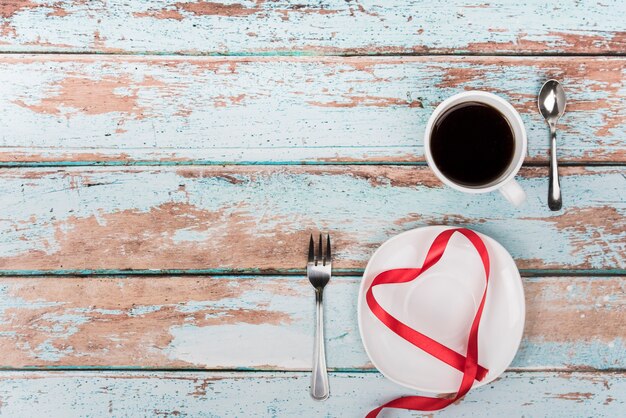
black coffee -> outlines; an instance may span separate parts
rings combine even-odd
[[[498,111],[492,107],[482,103],[474,102],[466,102],[452,107],[442,114],[434,125],[430,144],[432,157],[439,170],[448,178],[454,182],[464,186],[473,187],[486,185],[496,180],[506,172],[513,159],[515,148],[513,132],[506,118]]]

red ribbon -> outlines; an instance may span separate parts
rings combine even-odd
[[[367,414],[366,418],[375,418],[383,408],[399,408],[418,411],[433,411],[443,409],[464,396],[472,387],[474,380],[482,380],[486,375],[488,370],[478,364],[478,332],[480,321],[484,306],[489,278],[490,265],[488,251],[482,239],[473,231],[463,228],[444,230],[436,237],[427,253],[423,266],[419,268],[408,268],[389,270],[377,275],[368,289],[366,295],[366,300],[369,308],[378,319],[397,335],[436,358],[462,372],[463,376],[460,386],[456,394],[450,398],[436,398],[420,396],[412,396],[402,397],[391,401],[373,410]],[[470,241],[480,256],[485,272],[485,286],[481,301],[473,320],[469,333],[466,357],[459,353],[415,330],[398,320],[385,310],[377,301],[373,294],[373,288],[379,285],[404,283],[416,280],[419,276],[437,263],[441,258],[452,235],[457,232],[461,233]]]

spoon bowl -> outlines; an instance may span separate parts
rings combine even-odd
[[[542,87],[539,96],[538,105],[540,113],[549,124],[556,124],[559,119],[565,112],[566,104],[565,92],[561,84],[555,80],[548,80]]]

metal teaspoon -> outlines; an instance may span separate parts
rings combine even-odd
[[[556,151],[556,127],[558,119],[565,113],[566,103],[566,99],[564,89],[558,81],[552,79],[544,83],[539,94],[538,101],[538,105],[540,112],[550,127],[551,136],[550,159],[550,172],[548,202],[549,208],[553,211],[557,211],[561,209],[562,205],[562,201],[560,184],[558,170],[558,165]]]

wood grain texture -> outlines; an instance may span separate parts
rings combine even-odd
[[[547,193],[547,167],[524,168],[519,179],[529,197],[524,206],[515,209],[497,193],[468,195],[444,187],[427,167],[382,166],[282,166],[173,167],[17,168],[0,170],[0,271],[18,270],[24,273],[43,270],[74,271],[106,269],[167,269],[264,272],[294,270],[303,271],[308,234],[319,230],[331,232],[336,244],[336,271],[362,269],[373,252],[382,242],[402,231],[430,224],[464,225],[494,237],[510,251],[521,269],[536,270],[555,269],[623,272],[626,267],[626,186],[625,167],[567,167],[561,169],[561,182],[564,193],[564,211],[550,212],[545,201]]]
[[[392,383],[376,373],[358,374],[330,374],[331,396],[326,402],[316,402],[308,395],[309,373],[234,373],[76,372],[0,372],[0,396],[3,416],[45,416],[49,417],[118,416],[214,417],[219,416],[297,416],[360,417],[383,402],[411,392]],[[621,416],[625,407],[626,377],[623,373],[509,373],[493,384],[472,390],[463,400],[436,415],[440,417],[545,417],[568,417],[578,416],[611,417]],[[394,411],[385,416],[416,417],[414,413]]]
[[[25,55],[0,55],[0,81],[4,88],[0,101],[0,162],[7,164],[31,163],[130,164],[144,163],[179,164],[192,162],[204,164],[241,163],[423,162],[423,133],[428,117],[443,99],[467,89],[491,90],[507,99],[521,112],[528,133],[529,149],[527,161],[547,163],[549,139],[547,126],[537,110],[536,96],[544,80],[554,76],[564,83],[568,98],[567,112],[559,123],[559,157],[561,162],[626,162],[626,58],[554,57],[346,57],[336,58],[256,57],[252,58]]]
[[[0,45],[4,51],[46,52],[50,51],[135,53],[236,54],[290,53],[307,54],[488,53],[571,53],[594,54],[624,53],[626,49],[626,26],[623,20],[626,8],[621,0],[552,1],[549,5],[539,0],[483,2],[479,1],[458,0],[436,3],[422,0],[377,2],[368,0],[349,1],[335,0],[310,2],[251,0],[232,1],[228,0],[209,1],[195,0],[174,2],[163,0],[117,2],[73,0],[9,0],[3,2],[0,11]]]
[[[184,277],[81,278],[1,278],[0,283],[0,368],[122,368],[310,370],[312,357],[314,305],[313,290],[305,277]],[[550,369],[569,370],[592,369],[626,369],[626,353],[623,325],[626,321],[626,277],[540,277],[524,279],[527,309],[526,329],[520,349],[511,367],[517,370]],[[356,307],[360,277],[337,277],[329,285],[326,294],[326,328],[328,365],[332,369],[355,371],[373,369],[362,347],[357,324]]]
[[[283,0],[163,1],[8,0],[0,2],[0,166],[49,165],[61,168],[2,168],[0,178],[0,370],[0,388],[0,416],[302,416],[360,416],[383,401],[408,393],[373,371],[360,342],[354,311],[359,277],[335,277],[327,293],[327,337],[332,396],[326,403],[313,402],[308,394],[313,303],[310,285],[300,276],[90,276],[94,272],[146,271],[284,273],[301,272],[308,233],[331,230],[336,244],[338,273],[359,272],[377,245],[403,230],[430,224],[460,224],[487,233],[506,245],[524,272],[540,276],[525,278],[527,321],[523,341],[510,371],[493,384],[477,390],[438,416],[619,416],[625,410],[626,228],[626,158],[626,3],[619,0],[489,2],[458,0],[437,4],[421,0],[296,2]],[[466,196],[443,188],[423,164],[423,130],[430,112],[447,96],[470,89],[490,90],[509,100],[521,113],[529,135],[528,163],[547,162],[548,132],[535,107],[539,86],[551,76],[565,82],[569,110],[560,123],[559,156],[563,164],[620,164],[598,168],[570,166],[562,170],[566,210],[554,214],[546,209],[547,168],[524,168],[521,178],[530,198],[524,207],[514,210],[498,195]],[[97,165],[161,165],[169,167],[113,168],[69,168],[64,166]],[[549,277],[545,272],[607,274],[603,276]],[[89,277],[11,277],[44,273],[89,275]],[[177,369],[169,372],[112,369]],[[28,368],[70,371],[33,371]]]

